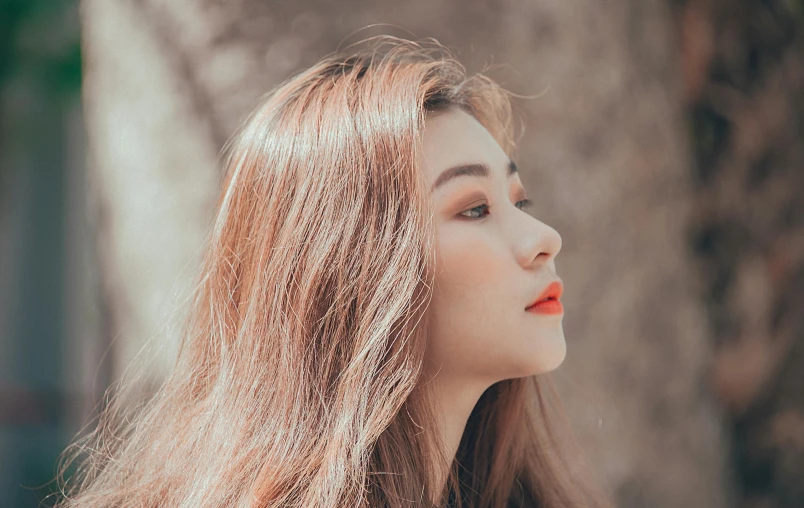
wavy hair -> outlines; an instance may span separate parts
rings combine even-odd
[[[468,421],[456,458],[442,457],[434,405],[422,380],[428,315],[435,273],[433,211],[417,159],[425,116],[452,107],[464,108],[485,126],[509,155],[516,147],[509,94],[484,74],[469,75],[445,47],[430,39],[417,42],[382,36],[331,55],[270,91],[226,145],[221,194],[182,331],[181,345],[174,369],[157,390],[133,410],[114,396],[98,416],[97,427],[65,450],[60,471],[64,507],[388,507],[444,505],[474,507],[525,507],[610,506],[605,493],[579,467],[580,450],[572,439],[559,438],[570,427],[547,375],[498,381],[481,396]],[[445,487],[434,485],[435,468],[445,460],[452,464]],[[79,465],[67,482],[63,475],[70,465]]]

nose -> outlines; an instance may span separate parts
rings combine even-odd
[[[519,262],[522,266],[527,268],[535,262],[539,262],[546,264],[553,261],[561,249],[562,245],[562,239],[559,233],[552,227],[536,219],[531,220],[525,234],[520,234],[517,249],[517,257]]]

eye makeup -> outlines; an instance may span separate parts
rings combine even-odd
[[[489,193],[481,189],[467,190],[455,192],[456,198],[448,198],[448,209],[457,213],[484,204],[490,207],[494,207],[494,200],[488,198]],[[513,203],[519,206],[519,203],[525,201],[524,207],[532,206],[532,201],[528,197],[523,187],[518,186],[514,193],[514,199]]]

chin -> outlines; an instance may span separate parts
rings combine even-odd
[[[556,345],[556,351],[549,357],[549,361],[542,372],[549,372],[554,370],[558,368],[563,362],[566,356],[566,344],[562,336],[560,344]]]
[[[518,359],[519,369],[525,372],[520,377],[542,374],[555,370],[562,364],[566,356],[566,344],[563,333],[557,336],[546,338],[533,348],[526,354],[519,355]],[[522,364],[522,360],[526,360],[526,365]]]

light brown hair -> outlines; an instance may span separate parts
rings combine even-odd
[[[434,498],[454,506],[489,507],[522,506],[610,506],[603,494],[577,467],[578,447],[560,436],[569,426],[547,375],[501,381],[484,392],[470,417],[443,492],[433,485],[434,469],[441,459],[435,412],[422,377],[428,312],[434,277],[434,226],[429,195],[416,161],[426,114],[458,106],[475,116],[510,155],[515,145],[509,94],[483,74],[469,75],[447,50],[433,40],[414,42],[383,36],[330,56],[278,86],[264,99],[227,145],[221,198],[189,310],[175,370],[147,402],[133,410],[115,398],[102,412],[95,430],[69,447],[63,467],[81,464],[66,486],[63,507],[157,506],[186,507],[374,507],[429,506]]]

